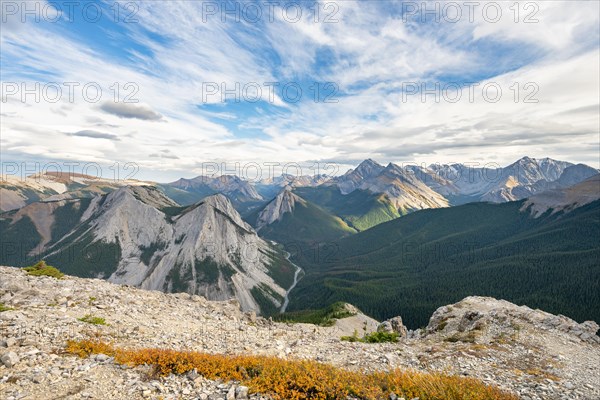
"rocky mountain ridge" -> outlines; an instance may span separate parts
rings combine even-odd
[[[523,157],[510,165],[503,167],[482,167],[459,164],[445,165],[433,165],[428,168],[435,173],[436,179],[428,180],[439,186],[441,178],[442,187],[452,196],[465,196],[470,201],[479,201],[502,202],[520,200],[549,189],[563,188],[580,182],[598,173],[598,170],[583,164],[574,164],[548,158],[538,159]]]
[[[446,207],[450,204],[443,196],[433,190],[419,179],[410,171],[395,164],[391,163],[384,167],[369,159],[360,164],[355,170],[351,170],[341,177],[334,178],[329,182],[338,186],[343,194],[348,194],[357,189],[367,190],[373,193],[381,193],[386,194],[394,206],[402,214],[421,209]]]
[[[285,213],[291,213],[294,209],[297,203],[306,204],[306,201],[293,193],[291,186],[286,186],[277,196],[262,209],[258,216],[256,223],[257,230],[259,230],[266,225],[271,224],[282,219]]]
[[[341,176],[329,176],[322,174],[312,176],[284,174],[277,177],[264,178],[257,182],[233,175],[211,176],[199,176],[190,179],[182,178],[174,182],[163,184],[132,180],[113,180],[78,174],[55,173],[51,172],[35,174],[21,180],[10,176],[3,176],[0,185],[1,196],[0,210],[5,211],[22,207],[31,202],[44,199],[55,200],[92,196],[107,193],[122,186],[145,185],[157,186],[173,199],[181,204],[192,204],[209,195],[221,193],[230,198],[239,210],[269,201],[286,186],[297,187],[318,187],[322,185],[338,187],[342,194],[348,194],[358,189],[389,195],[398,210],[410,211],[419,209],[444,207],[469,201],[481,201],[502,202],[519,200],[547,190],[564,188],[581,182],[600,171],[583,164],[577,164],[545,158],[539,159],[524,157],[505,167],[494,164],[478,165],[468,163],[464,164],[399,165],[392,163],[384,166],[371,159],[367,159]]]
[[[280,307],[287,288],[291,284],[295,270],[277,249],[257,236],[256,232],[240,216],[226,197],[220,194],[210,196],[193,206],[180,207],[154,186],[125,187],[87,201],[63,201],[31,204],[9,216],[2,241],[7,242],[13,230],[19,230],[17,223],[31,221],[34,230],[41,238],[22,263],[41,255],[48,260],[65,266],[65,271],[82,276],[101,277],[112,282],[131,285],[147,289],[171,292],[183,291],[202,295],[213,300],[238,299],[244,309],[259,312],[262,306]],[[77,210],[65,209],[66,205]]]
[[[596,174],[575,185],[562,188],[548,190],[530,197],[526,201],[523,206],[523,209],[530,209],[533,214],[537,217],[549,210],[554,214],[561,211],[568,212],[597,200],[600,198],[600,174]]]
[[[226,195],[231,198],[253,200],[263,200],[262,196],[258,193],[253,185],[237,176],[231,175],[224,175],[216,177],[200,176],[190,179],[182,178],[167,185],[180,189],[191,191],[204,192],[213,191],[213,193],[221,193]]]
[[[12,176],[4,175],[0,177],[0,212],[8,211],[20,208],[35,201],[52,201],[79,198],[89,198],[104,194],[125,186],[151,185],[152,183],[133,179],[111,179],[82,174],[48,171],[48,172],[32,174],[22,179]]]
[[[514,393],[523,399],[537,400],[572,399],[592,400],[600,397],[600,338],[595,334],[599,326],[593,322],[577,323],[567,318],[490,298],[474,297],[437,309],[425,330],[404,331],[399,318],[380,324],[379,329],[394,329],[403,333],[399,342],[373,344],[342,341],[340,336],[352,334],[352,326],[321,327],[312,325],[276,323],[240,310],[238,302],[211,302],[200,296],[183,293],[173,294],[142,290],[98,280],[69,277],[59,280],[49,277],[28,276],[23,270],[11,267],[0,267],[0,302],[4,307],[0,314],[0,397],[8,399],[34,398],[177,399],[224,399],[269,398],[266,393],[254,394],[235,382],[212,381],[193,373],[159,378],[148,376],[149,367],[130,367],[118,365],[112,357],[101,354],[82,359],[63,354],[66,341],[97,337],[122,347],[196,350],[214,354],[251,354],[276,356],[281,358],[315,360],[351,370],[384,371],[394,368],[409,368],[424,372],[439,371],[476,378]],[[107,325],[92,325],[81,320],[86,315],[104,318]]]

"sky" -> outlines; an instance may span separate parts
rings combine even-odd
[[[600,167],[600,3],[596,1],[451,2],[369,1],[231,1],[61,2],[1,0],[0,69],[2,85],[0,139],[3,173],[55,165],[83,173],[91,165],[102,169],[102,174],[163,181],[199,175],[216,166],[223,172],[241,175],[250,170],[265,174],[275,168],[290,173],[340,173],[369,157],[383,164],[390,162],[423,164],[463,162],[506,165],[524,156],[553,158]]]

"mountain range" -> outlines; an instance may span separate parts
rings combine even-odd
[[[1,265],[25,266],[41,258],[70,274],[168,292],[188,292],[219,300],[237,298],[243,309],[273,315],[289,302],[289,311],[324,307],[339,300],[355,304],[371,315],[383,319],[400,313],[415,327],[437,307],[470,295],[488,295],[526,303],[577,318],[599,319],[600,300],[594,290],[600,283],[598,238],[600,185],[598,170],[582,164],[525,157],[506,167],[457,164],[421,166],[382,165],[369,158],[340,176],[281,176],[254,182],[231,175],[212,177],[200,176],[164,184],[134,180],[114,181],[76,174],[44,173],[20,180],[4,176],[0,188]]]
[[[290,311],[320,308],[337,301],[349,301],[376,318],[385,318],[400,312],[408,326],[417,327],[425,323],[428,313],[439,306],[440,301],[464,297],[465,293],[493,296],[568,315],[576,319],[600,320],[600,263],[600,175],[596,175],[569,188],[537,194],[528,199],[501,203],[478,202],[440,209],[422,210],[376,226],[368,230],[327,243],[317,250],[309,246],[298,249],[293,258],[306,272],[290,297]]]
[[[295,193],[318,206],[328,210],[351,226],[365,214],[382,212],[371,222],[359,221],[354,229],[363,230],[376,224],[420,209],[441,208],[476,201],[502,202],[519,200],[544,191],[563,188],[576,184],[597,173],[596,169],[583,164],[577,164],[545,158],[540,160],[524,157],[505,167],[493,166],[480,167],[469,164],[430,165],[426,166],[388,164],[384,166],[370,159],[364,161],[341,176],[295,176],[287,174],[258,181],[246,180],[235,175],[199,176],[191,179],[183,178],[170,183],[159,183],[130,180],[116,181],[77,174],[55,173],[36,174],[21,180],[4,176],[0,185],[0,210],[8,211],[38,200],[88,197],[112,191],[122,186],[143,185],[155,186],[180,205],[191,205],[208,196],[219,193],[228,197],[241,215],[246,216],[265,206],[286,187],[291,187]],[[344,208],[355,206],[361,200],[363,209],[344,214]],[[368,201],[363,198],[375,195]],[[335,197],[335,205],[331,201],[331,197]],[[316,191],[306,190],[317,187]]]
[[[0,212],[17,209],[33,202],[42,200],[47,201],[76,198],[89,198],[110,192],[124,186],[154,185],[153,183],[130,179],[115,180],[74,173],[47,171],[46,172],[33,174],[21,179],[11,175],[1,175],[0,180]]]
[[[112,282],[137,286],[146,289],[200,294],[209,299],[221,300],[237,298],[244,310],[273,311],[282,305],[286,290],[291,285],[295,270],[280,250],[257,236],[253,228],[243,221],[228,199],[220,194],[209,196],[191,206],[181,207],[154,186],[125,186],[108,194],[92,198],[35,202],[20,209],[2,215],[3,264],[25,265],[37,258],[42,258],[61,267],[67,273],[86,277],[105,278]]]

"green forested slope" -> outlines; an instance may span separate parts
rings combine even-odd
[[[294,255],[296,262],[305,269],[306,275],[291,295],[290,311],[322,307],[337,301],[346,301],[379,319],[399,315],[413,328],[424,325],[436,307],[457,301],[469,295],[492,296],[554,313],[561,313],[580,321],[587,319],[600,320],[600,200],[566,214],[544,215],[534,220],[529,213],[520,211],[523,201],[502,204],[474,203],[451,208],[419,211],[332,243],[324,243],[325,251],[306,249]]]
[[[293,211],[284,214],[281,220],[265,226],[261,228],[259,232],[260,236],[286,245],[288,248],[309,243],[332,241],[356,232],[353,228],[349,227],[345,222],[338,217],[329,213],[325,210],[309,202],[304,204],[297,202]],[[247,219],[254,225],[260,211],[256,211],[252,216]]]
[[[341,194],[338,188],[334,186],[321,186],[317,187],[302,187],[294,189],[294,193],[307,200],[326,209],[333,214],[338,216],[358,231],[363,231],[381,223],[389,221],[400,216],[399,212],[395,208],[391,203],[385,194],[377,194],[362,190],[356,190],[346,195]]]

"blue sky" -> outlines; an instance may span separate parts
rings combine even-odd
[[[471,9],[459,1],[460,19],[446,2],[429,2],[425,11],[421,2],[369,1],[280,2],[270,6],[261,1],[227,1],[77,2],[70,8],[65,2],[30,2],[27,16],[21,2],[2,1],[1,70],[3,89],[1,140],[3,161],[60,161],[93,162],[104,166],[135,161],[140,167],[140,178],[165,180],[196,175],[204,163],[298,163],[305,166],[321,160],[339,164],[341,171],[367,157],[386,162],[450,163],[462,161],[507,164],[524,155],[556,158],[598,166],[599,142],[599,2],[556,1],[532,2],[483,2]],[[52,96],[54,84],[63,90],[57,101],[23,95],[23,88],[35,88],[36,82]],[[81,92],[85,84],[103,91],[96,103]],[[69,100],[65,84],[78,85]],[[490,101],[498,87],[503,93],[495,102]],[[414,88],[429,89],[426,97]]]

